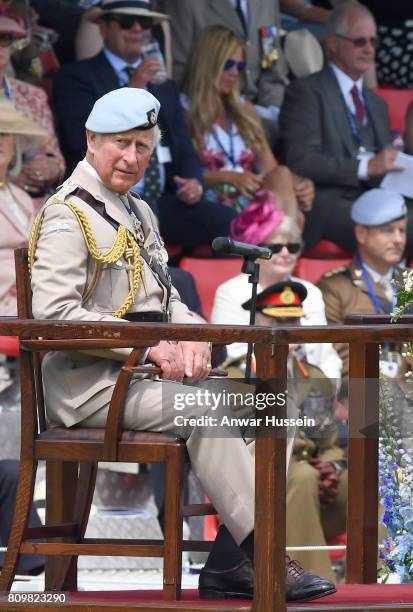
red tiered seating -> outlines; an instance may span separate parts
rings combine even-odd
[[[413,102],[413,89],[391,89],[378,87],[374,91],[387,102],[389,109],[389,115],[391,127],[394,130],[398,130],[402,133],[404,129],[405,117],[407,109],[410,103]]]
[[[351,261],[351,257],[336,259],[317,259],[302,257],[298,261],[294,271],[294,275],[301,279],[306,280],[312,283],[317,283],[321,276],[330,270],[345,265]]]
[[[19,353],[19,342],[17,337],[5,336],[0,336],[0,354],[2,354],[13,357],[17,357]]]
[[[309,248],[305,248],[302,254],[303,258],[316,259],[352,259],[352,253],[348,251],[339,245],[331,241],[322,239],[315,245]]]
[[[180,267],[190,272],[194,276],[201,301],[203,311],[205,315],[209,320],[211,313],[216,289],[222,283],[240,273],[242,264],[242,259],[238,258],[216,259],[207,259],[188,257],[184,257],[180,263]]]

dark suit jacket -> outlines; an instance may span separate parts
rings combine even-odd
[[[337,230],[332,231],[332,236],[327,235],[334,225],[346,224],[343,230],[346,235],[341,243],[349,249],[349,243],[354,239],[350,215],[351,204],[363,191],[375,185],[377,181],[359,181],[357,174],[359,163],[356,157],[358,148],[353,137],[344,101],[334,75],[326,66],[322,71],[303,78],[297,79],[287,88],[281,110],[280,119],[281,152],[286,165],[293,171],[314,181],[316,188],[316,198],[311,212],[307,214],[304,234],[307,244],[312,245],[324,235],[337,242]],[[391,134],[386,103],[371,91],[365,90],[370,120],[373,128],[376,153],[391,144]]]
[[[119,88],[118,77],[102,51],[96,57],[63,66],[56,76],[54,81],[53,102],[56,114],[62,151],[67,163],[67,171],[69,175],[77,163],[84,157],[86,149],[85,122],[96,100],[113,89]],[[171,149],[172,162],[165,165],[167,182],[166,190],[174,191],[173,175],[200,179],[201,173],[198,157],[193,145],[180,104],[178,91],[174,81],[168,80],[162,84],[149,84],[148,89],[161,103],[159,122],[162,133],[162,143]]]
[[[313,180],[317,186],[360,187],[357,172],[359,163],[356,158],[357,150],[350,127],[346,108],[337,83],[330,69],[326,67],[322,71],[303,78],[297,79],[287,88],[280,115],[281,147],[286,164],[294,171]],[[376,152],[391,144],[391,134],[386,104],[382,99],[371,91],[365,89],[370,119],[374,128]]]

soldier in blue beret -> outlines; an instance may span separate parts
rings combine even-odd
[[[358,250],[351,261],[326,273],[317,284],[322,291],[325,304],[327,322],[334,324],[343,324],[348,316],[355,313],[388,314],[392,311],[395,302],[394,287],[391,283],[392,279],[400,277],[403,270],[402,260],[406,244],[407,220],[407,208],[403,197],[399,194],[379,188],[366,191],[353,203],[351,214],[354,224],[354,231]],[[343,360],[343,376],[348,374],[348,345],[339,344],[336,348]],[[392,354],[389,359],[396,358]]]

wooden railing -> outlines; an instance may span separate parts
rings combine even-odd
[[[19,336],[22,346],[27,339],[44,338],[56,340],[57,348],[60,340],[68,341],[75,348],[90,348],[91,340],[95,348],[112,347],[150,346],[157,343],[159,339],[211,341],[220,344],[254,341],[257,360],[257,378],[275,380],[277,388],[286,390],[288,344],[335,342],[349,342],[350,349],[349,441],[348,447],[349,477],[347,583],[375,583],[377,573],[377,533],[378,511],[377,488],[378,443],[377,432],[378,416],[378,387],[371,382],[378,379],[379,343],[413,340],[413,317],[407,317],[397,324],[389,324],[386,318],[355,317],[352,325],[342,326],[266,328],[261,327],[195,325],[178,325],[123,323],[20,320],[4,317],[0,319],[0,335]],[[286,438],[282,435],[262,435],[258,432],[256,447],[256,464],[255,593],[253,607],[254,612],[285,611],[285,491],[286,485],[285,462]],[[276,416],[284,416],[278,407]]]

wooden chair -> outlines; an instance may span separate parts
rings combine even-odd
[[[53,564],[46,575],[46,590],[77,590],[77,556],[83,554],[98,555],[154,556],[163,558],[164,566],[163,597],[170,600],[179,599],[181,582],[181,558],[183,547],[187,550],[208,550],[211,544],[202,542],[182,544],[182,521],[184,515],[201,515],[215,512],[211,505],[196,505],[183,508],[182,500],[184,464],[186,453],[185,442],[175,436],[158,433],[128,431],[122,430],[122,419],[126,394],[133,373],[143,369],[136,366],[142,353],[142,349],[134,349],[120,372],[110,404],[105,429],[49,428],[45,411],[41,375],[39,351],[86,348],[103,341],[89,340],[26,340],[20,342],[21,400],[21,453],[20,472],[15,513],[9,541],[6,559],[0,578],[0,592],[11,589],[20,553],[54,555]],[[167,472],[166,483],[164,540],[113,540],[84,538],[93,496],[98,461],[149,463],[165,463]],[[47,473],[46,504],[46,526],[37,529],[27,527],[29,512],[32,502],[38,460],[45,460]],[[20,249],[15,252],[19,318],[32,319],[30,282],[27,263],[27,249]],[[105,340],[105,347],[116,346],[116,341]],[[48,542],[32,542],[40,539]]]

